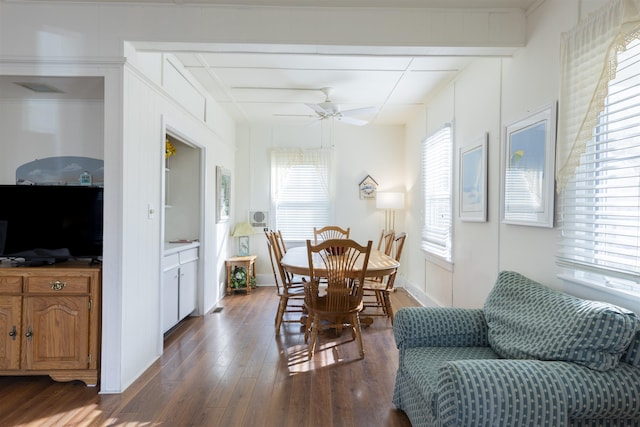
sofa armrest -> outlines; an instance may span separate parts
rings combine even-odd
[[[406,307],[398,310],[394,317],[393,329],[397,347],[401,350],[416,347],[456,347],[479,346],[484,347],[488,346],[487,327],[482,309],[432,307]]]
[[[548,367],[549,363],[566,363],[564,362],[545,362],[534,360],[466,360],[447,362],[439,369],[437,386],[438,394],[437,409],[442,426],[494,426],[499,425],[526,426],[547,426],[560,427],[568,425],[568,408],[567,397],[561,377]]]

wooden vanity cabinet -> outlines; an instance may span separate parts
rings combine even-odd
[[[48,375],[56,381],[80,380],[91,386],[98,384],[100,329],[100,268],[81,264],[75,265],[65,263],[46,267],[22,267],[0,268],[0,375]]]

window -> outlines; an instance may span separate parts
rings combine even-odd
[[[281,231],[285,239],[291,241],[302,241],[313,238],[313,227],[321,227],[330,224],[331,178],[331,165],[332,151],[323,149],[314,150],[286,149],[272,150],[271,161],[271,167],[272,209],[275,213],[276,229]]]
[[[422,165],[424,204],[424,211],[421,248],[426,251],[448,262],[452,260],[451,242],[452,218],[452,149],[451,126],[447,125],[423,141]]]
[[[615,63],[615,73],[609,78],[603,104],[597,113],[597,123],[592,129],[592,135],[586,142],[574,174],[563,189],[561,211],[562,236],[558,259],[560,264],[570,269],[578,277],[595,280],[609,287],[623,289],[640,294],[640,83],[640,40],[634,39],[618,52]]]

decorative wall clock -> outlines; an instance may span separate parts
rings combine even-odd
[[[378,183],[369,175],[368,175],[360,182],[359,187],[360,199],[375,199],[377,190]]]

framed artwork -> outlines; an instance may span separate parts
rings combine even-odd
[[[479,222],[487,222],[487,135],[486,133],[481,137],[468,146],[460,149],[459,158],[459,217],[462,221]]]
[[[378,183],[368,174],[359,184],[359,189],[360,199],[375,199],[376,197]]]
[[[240,236],[239,239],[239,244],[238,255],[241,256],[246,256],[250,255],[249,242],[249,236]]]
[[[230,185],[231,177],[230,172],[220,166],[216,166],[216,223],[226,222],[229,220],[230,212],[230,199],[231,189]]]
[[[504,131],[504,139],[505,143],[503,165],[502,223],[552,228],[554,220],[555,158],[556,121],[556,107],[555,102],[524,118],[506,125]]]

